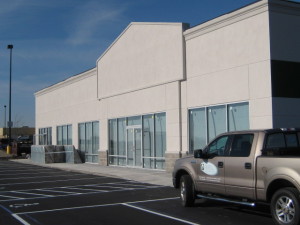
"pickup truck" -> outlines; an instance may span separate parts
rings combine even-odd
[[[211,199],[224,201],[251,206],[255,206],[258,203],[266,203],[270,205],[270,209],[274,222],[279,225],[295,225],[300,223],[300,129],[291,128],[291,129],[283,128],[279,129],[255,130],[230,132],[219,135],[213,140],[203,149],[195,150],[193,155],[181,158],[176,160],[173,172],[173,186],[180,189],[180,196],[183,206],[188,207],[193,206],[195,199],[200,199],[199,204],[204,203],[206,199]]]

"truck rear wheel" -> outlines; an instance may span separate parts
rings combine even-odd
[[[188,175],[183,175],[180,180],[180,196],[182,204],[185,207],[190,207],[194,205],[195,199],[195,194],[194,185],[192,180],[190,176]]]
[[[279,190],[273,195],[270,208],[273,219],[277,224],[282,225],[298,225],[300,221],[300,217],[299,192],[294,188],[284,188]]]

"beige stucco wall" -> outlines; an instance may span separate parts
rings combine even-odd
[[[100,99],[158,85],[183,79],[184,77],[184,69],[183,58],[184,54],[183,41],[183,37],[182,33],[185,25],[181,23],[131,23],[109,48],[105,52],[97,61],[99,97]]]
[[[179,101],[179,91],[180,86],[179,82],[173,82],[138,91],[100,100],[101,116],[100,124],[101,124],[100,140],[108,140],[108,119],[127,117],[162,112],[166,112],[167,146],[167,152],[179,152],[180,146],[180,132]],[[108,150],[108,141],[101,141],[100,150],[104,151]]]
[[[187,70],[186,95],[187,103],[188,108],[208,106],[228,103],[248,101],[250,114],[250,128],[267,128],[272,126],[270,61],[269,28],[269,20],[266,1],[262,1],[216,19],[200,25],[185,32],[186,44]]]
[[[167,146],[167,152],[179,152],[181,148],[180,110],[180,85],[179,81],[185,79],[185,68],[183,31],[186,25],[179,23],[131,23],[117,39],[97,61],[98,71],[98,89],[101,113],[101,136],[100,140],[107,140],[108,120],[114,118],[126,117],[161,112],[166,112]],[[108,141],[101,141],[99,150],[104,151],[108,151]]]
[[[82,122],[86,122],[94,120],[99,120],[99,105],[97,99],[97,72],[95,68],[78,75],[70,78],[57,84],[39,91],[35,94],[36,100],[36,134],[38,134],[38,129],[41,128],[52,127],[52,143],[56,145],[56,127],[62,125],[72,124],[73,145],[77,148],[78,146],[78,123]]]

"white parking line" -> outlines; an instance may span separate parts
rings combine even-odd
[[[158,213],[154,211],[149,210],[139,207],[135,206],[125,203],[122,204],[122,205],[136,209],[142,211],[156,215],[167,218],[178,221],[188,224],[193,225],[201,225],[196,223],[195,223],[185,220],[171,216],[165,215],[167,214]]]
[[[95,189],[82,188],[78,187],[79,188],[73,187],[71,188],[66,188],[69,189],[80,190],[87,191],[102,192],[109,192],[107,191]]]
[[[13,174],[16,172],[20,172],[18,171],[22,172],[27,171],[25,172],[33,171],[31,172],[35,172],[38,170],[35,168],[29,169],[24,168],[22,169],[13,169],[5,170],[1,170],[1,173],[0,174],[14,173]],[[41,168],[37,169],[40,171],[49,171],[54,169],[48,168],[46,168],[42,169]]]
[[[16,180],[25,179],[29,179],[44,178],[53,177],[53,175],[49,176],[40,176],[28,177],[24,177],[8,178],[2,178],[1,181],[6,180]],[[71,175],[67,174],[65,175],[55,175],[55,177],[60,177],[69,176],[67,177],[76,176],[82,176],[82,174],[75,174]]]
[[[180,198],[178,197],[175,197],[171,198],[155,199],[142,201],[124,202],[116,203],[102,204],[98,205],[84,206],[73,207],[63,208],[47,210],[31,211],[23,212],[19,213],[15,213],[19,215],[26,214],[31,214],[40,213],[51,212],[60,211],[71,210],[80,209],[93,208],[109,206],[113,206],[125,204],[143,203],[148,202],[163,201],[168,200],[172,200]]]
[[[34,171],[36,172],[24,173],[18,173],[16,174],[17,176],[22,175],[26,175],[31,174],[29,175],[34,174],[36,175],[41,174],[60,174],[63,172],[59,171],[48,171],[42,172]],[[1,176],[5,175],[8,176],[12,176],[12,174],[4,173],[5,174],[0,173]]]
[[[9,199],[5,200],[0,200],[0,202],[5,202],[14,200],[19,201],[17,200],[32,199],[42,199],[62,196],[79,195],[84,195],[102,193],[113,192],[117,192],[129,190],[135,190],[148,189],[159,188],[162,186],[155,186],[143,185],[138,186],[136,185],[132,185],[135,187],[128,187],[127,189],[125,185],[130,186],[135,182],[127,181],[118,182],[120,181],[117,182],[111,182],[103,185],[95,184],[68,186],[48,188],[31,189],[19,190],[4,192],[8,195],[1,195],[4,197]],[[29,195],[29,197],[21,197],[23,198],[13,197],[8,194],[14,194],[13,193],[23,194],[25,195]],[[48,195],[40,193],[36,193],[36,191],[39,192],[55,192],[61,193],[63,194]],[[115,187],[111,185],[116,185],[116,184],[120,186],[116,187]],[[78,190],[77,192],[73,191],[71,190]],[[58,189],[62,189],[62,190],[63,191],[57,190]],[[39,197],[32,197],[34,196],[41,196]],[[124,185],[119,185],[122,184]],[[111,190],[106,190],[109,189]],[[79,191],[81,190],[82,192]],[[11,199],[14,198],[16,199]]]
[[[28,223],[19,216],[17,214],[13,214],[11,215],[24,225],[31,225]]]
[[[9,198],[9,200],[12,200],[12,199],[18,199],[19,200],[20,199],[20,200],[25,198],[19,198],[19,197],[8,196],[8,195],[0,195],[1,197],[4,197],[4,198]],[[3,201],[3,200],[0,200],[0,201]],[[4,200],[5,201],[5,200]]]
[[[45,183],[49,183],[58,182],[63,181],[61,182],[69,181],[84,180],[88,180],[105,178],[107,177],[98,177],[96,178],[86,178],[74,179],[70,179],[56,180],[44,181],[30,182],[14,183],[1,184],[1,186],[17,185],[29,184],[33,184],[38,183],[38,184]]]
[[[23,224],[26,225],[30,225],[29,223],[20,217],[21,215],[42,213],[53,212],[71,210],[84,209],[101,207],[114,206],[119,206],[121,205],[139,210],[155,215],[174,220],[188,224],[193,225],[202,225],[197,223],[196,223],[171,216],[162,213],[158,213],[154,211],[145,209],[140,207],[134,206],[131,204],[142,203],[151,202],[162,201],[178,199],[178,197],[173,197],[175,198],[151,199],[153,200],[139,201],[132,202],[118,203],[107,204],[97,205],[88,206],[74,207],[64,208],[48,210],[32,211],[17,213],[12,214],[15,218]]]
[[[10,191],[10,193],[15,193],[29,195],[34,195],[48,197],[55,197],[52,195],[48,195],[35,193],[22,191]]]
[[[47,192],[61,193],[70,194],[82,194],[77,192],[64,191],[62,190],[63,191],[48,189],[35,189],[38,191],[44,192],[42,191]]]

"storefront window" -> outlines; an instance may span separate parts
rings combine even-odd
[[[239,103],[237,104],[232,104],[228,105],[227,110],[228,108],[228,130],[231,131],[244,130],[249,129],[249,108],[248,103]]]
[[[126,165],[126,120],[125,118],[122,118],[118,119],[118,154],[116,155],[119,155],[118,160],[118,165],[122,165],[122,166]]]
[[[97,163],[98,161],[99,142],[99,122],[92,122],[92,128],[93,126],[92,131],[93,132],[92,139],[92,152],[93,156],[92,157],[92,161],[93,163]]]
[[[52,145],[52,128],[50,127],[46,128],[40,128],[39,131],[39,145]]]
[[[116,165],[157,169],[163,169],[165,162],[166,140],[166,118],[165,113],[157,113],[159,114],[154,114],[124,118],[121,118],[109,120],[109,163],[112,165]]]
[[[207,132],[207,126],[205,108],[200,108],[202,109],[194,109],[190,110],[189,115],[189,134],[190,138],[189,140],[190,150],[193,151],[197,149],[200,149],[204,147],[207,141],[206,142],[207,136],[206,138]]]
[[[166,120],[165,113],[155,114],[155,150],[156,162],[155,167],[158,169],[163,169],[164,167],[164,157],[163,159],[166,149]]]
[[[154,115],[146,115],[144,116],[143,117],[143,147],[144,163],[144,167],[147,168],[155,168],[154,153]]]
[[[128,126],[135,125],[141,125],[141,116],[136,116],[132,117],[128,117],[127,120],[127,124]]]
[[[116,165],[118,164],[117,155],[118,154],[117,149],[118,149],[117,146],[118,139],[117,130],[117,119],[112,119],[114,120],[109,120],[109,156],[109,164]]]
[[[85,162],[96,163],[98,162],[99,141],[99,123],[100,122],[96,121],[95,122],[91,122],[81,123],[78,125],[79,139],[79,149],[84,159],[85,157]]]
[[[62,126],[58,126],[57,129],[57,145],[72,145],[72,125],[64,125]]]
[[[226,107],[224,106],[216,106],[214,107],[210,107],[207,109],[208,127],[208,141],[210,141],[214,138],[219,134],[226,132]]]
[[[189,110],[189,151],[191,154],[194,150],[203,148],[206,144],[218,135],[225,132],[230,131],[246,130],[249,129],[249,102],[241,103],[199,108]]]

